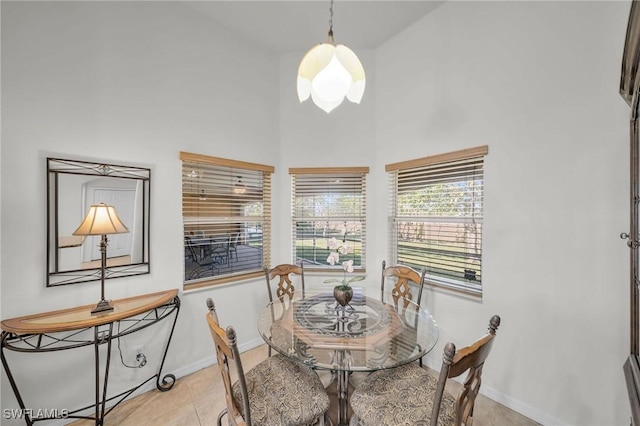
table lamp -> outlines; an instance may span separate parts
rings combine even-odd
[[[127,228],[121,221],[116,212],[115,207],[104,203],[91,205],[87,214],[80,226],[73,233],[73,235],[86,236],[101,235],[100,249],[101,253],[101,300],[90,313],[94,314],[114,309],[110,302],[105,299],[105,292],[104,287],[106,263],[106,254],[108,242],[107,235],[111,234],[126,233],[130,231]]]

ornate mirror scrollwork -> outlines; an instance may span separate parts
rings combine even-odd
[[[72,235],[82,221],[91,205],[103,202],[114,206],[120,218],[129,230],[129,233],[109,235],[107,266],[105,278],[115,278],[149,273],[150,169],[101,163],[53,158],[47,158],[47,204],[48,208],[47,229],[47,287],[100,280],[101,269],[100,236],[81,237]]]

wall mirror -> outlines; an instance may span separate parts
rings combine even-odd
[[[108,235],[106,279],[149,273],[150,169],[101,163],[53,158],[47,158],[47,204],[48,208],[47,231],[48,236],[47,255],[48,287],[100,280],[101,272],[101,253],[99,249],[100,236],[81,237],[72,235],[85,217],[90,205],[103,202],[114,206],[121,220],[128,229],[128,233]]]

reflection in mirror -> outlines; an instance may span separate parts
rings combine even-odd
[[[101,254],[99,248],[100,236],[81,237],[73,235],[74,230],[80,225],[90,205],[102,202],[114,206],[120,218],[130,232],[121,234],[114,234],[109,236],[106,278],[112,278],[149,273],[149,219],[150,169],[54,158],[47,158],[48,204],[48,255],[47,259],[48,277],[47,286],[54,286],[99,280],[101,271]]]

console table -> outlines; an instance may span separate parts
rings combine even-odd
[[[178,316],[180,305],[177,289],[165,291],[112,301],[114,310],[95,315],[90,314],[94,304],[3,320],[0,324],[2,330],[0,350],[1,361],[27,425],[32,425],[37,421],[55,418],[43,416],[31,418],[32,406],[27,409],[5,355],[5,349],[23,353],[44,353],[90,346],[94,346],[95,392],[95,403],[66,413],[66,418],[95,419],[95,426],[103,425],[105,416],[119,404],[139,388],[155,378],[158,391],[169,391],[176,381],[174,374],[166,374],[161,378],[162,370]],[[159,368],[155,374],[136,386],[108,398],[107,389],[111,356],[111,345],[113,340],[143,329],[170,317],[175,312],[170,333],[167,339]],[[101,381],[100,360],[100,350],[101,345],[106,345],[105,364]],[[79,414],[92,407],[96,410],[92,416]],[[107,407],[112,400],[116,402]]]

